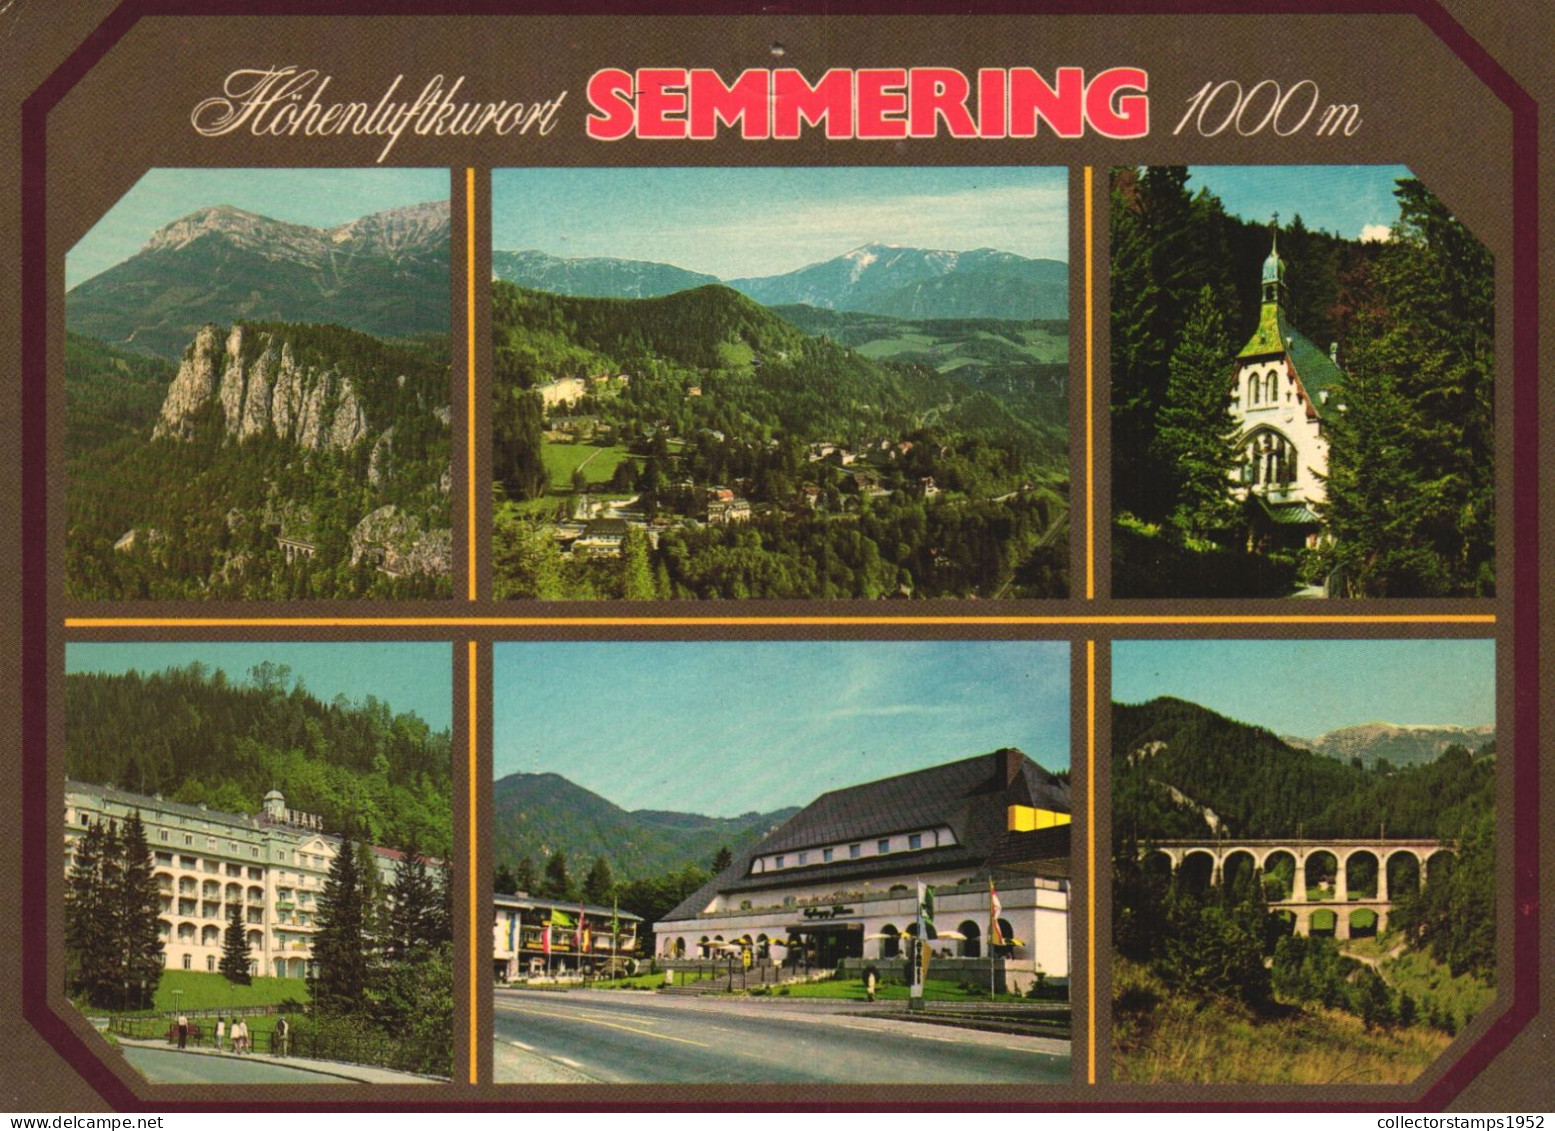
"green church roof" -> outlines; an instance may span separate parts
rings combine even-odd
[[[1343,379],[1343,373],[1327,352],[1321,349],[1291,324],[1279,302],[1264,302],[1261,307],[1258,325],[1252,337],[1238,354],[1238,361],[1263,356],[1287,355],[1303,388],[1312,401],[1313,409],[1321,416],[1323,408],[1321,392]]]

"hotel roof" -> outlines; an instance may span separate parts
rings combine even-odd
[[[969,876],[1000,865],[1009,836],[1008,807],[1016,805],[1069,813],[1069,787],[1017,749],[1008,748],[960,761],[828,792],[816,799],[667,914],[665,920],[695,918],[719,893],[735,893],[826,880],[853,881],[965,867]],[[955,835],[956,844],[755,873],[750,868],[757,857],[804,848],[816,848],[947,825]],[[1067,827],[1058,835],[1067,840]]]

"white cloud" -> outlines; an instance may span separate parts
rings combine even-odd
[[[1362,228],[1359,238],[1361,242],[1388,242],[1391,237],[1391,228],[1385,224],[1366,224]]]

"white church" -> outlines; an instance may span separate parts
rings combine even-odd
[[[1321,521],[1315,507],[1324,501],[1328,450],[1325,422],[1343,407],[1330,400],[1343,374],[1336,361],[1337,345],[1324,352],[1291,324],[1285,310],[1288,300],[1284,263],[1278,255],[1276,227],[1273,246],[1262,270],[1262,296],[1258,323],[1252,337],[1237,355],[1231,410],[1242,461],[1232,488],[1236,498],[1251,502],[1251,539],[1266,548],[1316,547],[1321,535]]]

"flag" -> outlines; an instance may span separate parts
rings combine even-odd
[[[592,932],[588,926],[584,925],[582,929],[582,936],[580,949],[586,952],[590,950],[592,945]]]
[[[996,892],[993,877],[989,878],[990,908],[989,937],[991,946],[1002,946],[1007,945],[999,925],[999,918],[1002,910],[1002,906]]]
[[[516,942],[516,938],[518,934],[519,921],[520,915],[516,912],[510,916],[508,927],[508,950],[516,952],[517,948]]]
[[[934,886],[924,886],[920,881],[918,885],[918,907],[920,970],[918,980],[920,984],[926,982],[931,952],[930,940],[935,936],[934,917]]]
[[[542,952],[548,957],[551,952],[551,923],[547,920],[544,925],[542,936]]]
[[[580,953],[584,951],[586,944],[585,914],[584,907],[580,902],[578,918],[574,933],[574,947]]]

